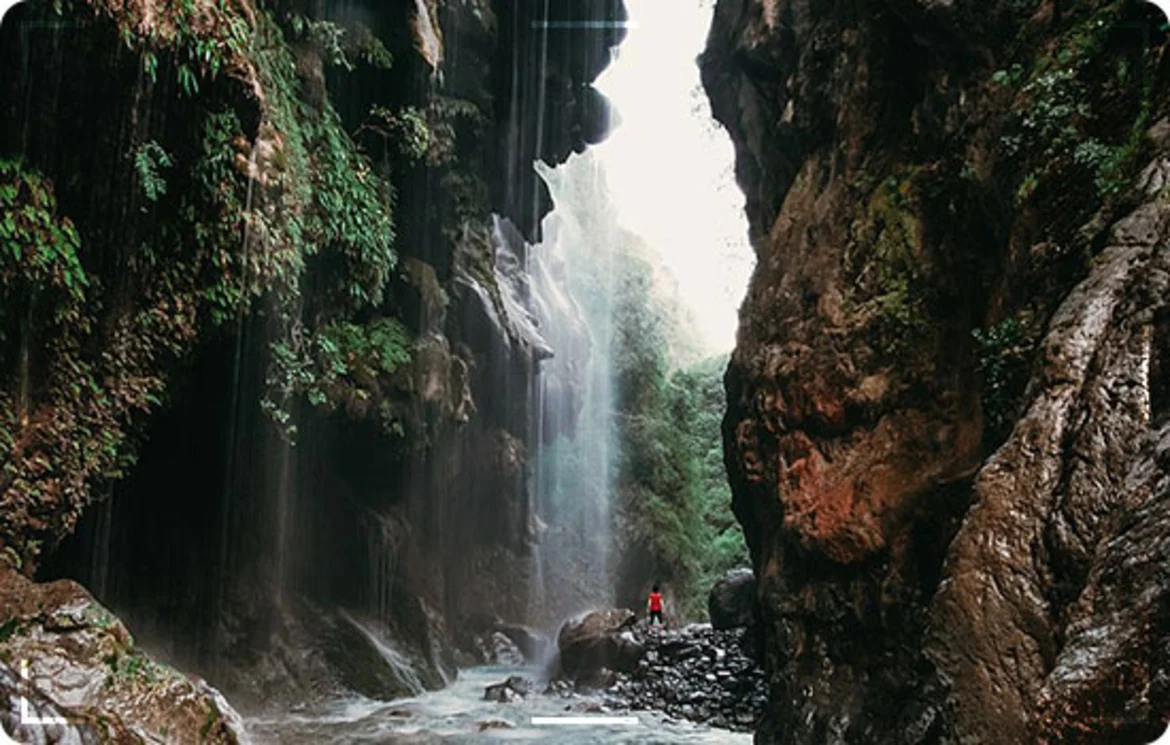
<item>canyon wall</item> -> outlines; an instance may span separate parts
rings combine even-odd
[[[1165,20],[1152,5],[1136,2],[994,2],[719,0],[701,71],[716,116],[732,136],[758,263],[741,314],[737,346],[726,375],[725,452],[736,508],[753,554],[765,627],[772,700],[758,743],[1146,743],[1170,716],[1166,693],[1170,614],[1164,564],[1167,495],[1164,457],[1168,207],[1165,175],[1170,161]]]
[[[335,3],[93,2],[26,2],[6,16],[0,36],[0,199],[16,220],[6,225],[0,320],[0,548],[8,563],[28,575],[80,579],[159,656],[199,671],[250,708],[347,689],[384,697],[440,685],[452,671],[451,642],[474,648],[470,635],[502,619],[523,621],[533,527],[527,478],[535,373],[550,351],[524,316],[525,256],[499,256],[495,214],[532,243],[552,203],[532,161],[555,165],[607,135],[608,103],[590,86],[623,36],[621,0],[583,0],[571,3],[410,0]],[[398,640],[414,674],[392,669],[371,638]]]

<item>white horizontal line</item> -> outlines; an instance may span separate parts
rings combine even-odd
[[[634,29],[638,28],[638,23],[634,21],[586,21],[532,21],[532,27],[539,29],[600,29],[621,28]]]
[[[616,725],[635,726],[640,724],[640,720],[635,716],[617,717],[595,716],[551,716],[549,717],[532,717],[530,722],[534,725]]]

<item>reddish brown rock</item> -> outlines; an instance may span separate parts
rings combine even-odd
[[[1123,66],[1156,87],[1165,81],[1165,38],[1144,10],[1130,4],[1076,3],[1038,9],[1011,2],[883,0],[858,6],[801,0],[720,0],[701,66],[714,113],[731,135],[758,262],[741,311],[740,330],[726,379],[725,455],[737,514],[753,553],[772,689],[769,710],[756,739],[760,743],[935,744],[962,742],[1010,745],[1090,731],[1128,744],[1136,730],[1097,724],[1108,721],[1141,727],[1164,713],[1132,691],[1156,691],[1157,656],[1138,653],[1140,644],[1161,645],[1170,633],[1141,631],[1118,597],[1093,587],[1108,556],[1150,556],[1149,536],[1131,531],[1106,555],[1100,545],[1127,510],[1122,486],[1165,402],[1165,265],[1167,147],[1166,120],[1167,96],[1093,72]],[[1087,654],[1107,618],[1120,625],[1125,643],[1107,655]],[[1120,172],[1087,164],[1086,153],[1098,144],[1129,159]],[[1144,576],[1151,597],[1162,597],[1167,586],[1153,573]]]

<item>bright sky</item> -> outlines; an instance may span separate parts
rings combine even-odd
[[[622,225],[642,236],[658,252],[678,281],[680,296],[693,310],[703,340],[713,354],[733,348],[738,311],[755,260],[747,240],[747,222],[743,212],[744,199],[735,182],[733,170],[734,154],[730,138],[712,121],[708,102],[701,90],[696,59],[704,46],[713,7],[713,0],[626,0],[632,25],[616,59],[595,84],[613,101],[622,122],[606,142],[592,149],[604,165]]]

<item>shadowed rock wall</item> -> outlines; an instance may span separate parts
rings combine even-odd
[[[752,550],[765,628],[772,700],[759,743],[1135,742],[1170,713],[1156,693],[1166,667],[1138,644],[1161,650],[1168,636],[1164,622],[1140,620],[1100,579],[1136,570],[1149,597],[1138,607],[1163,607],[1167,588],[1144,562],[1156,554],[1157,459],[1140,451],[1161,419],[1165,254],[1165,39],[1157,11],[1141,3],[788,2],[784,0],[720,0],[701,69],[714,112],[733,137],[758,263],[741,314],[738,342],[726,378],[725,450],[736,510]],[[1125,487],[1135,470],[1145,474],[1143,489]]]
[[[499,616],[522,621],[529,543],[527,466],[536,361],[550,352],[509,315],[499,283],[520,281],[501,272],[492,233],[497,212],[532,236],[551,203],[531,164],[538,157],[552,166],[606,135],[608,104],[591,86],[624,34],[621,0],[554,3],[414,0],[383,2],[196,3],[190,8],[96,2],[26,3],[7,16],[0,38],[0,158],[17,162],[54,197],[50,218],[77,229],[79,265],[88,278],[85,323],[43,327],[23,321],[38,309],[5,263],[0,335],[0,406],[5,472],[0,478],[0,547],[27,573],[81,578],[165,659],[191,665],[256,707],[348,689],[386,697],[404,690],[357,631],[365,629],[400,641],[424,684],[437,687],[451,671],[451,641]],[[365,366],[351,354],[319,387],[303,387],[322,351],[320,331],[332,329],[363,338],[390,319],[403,325],[410,362]],[[346,645],[362,650],[355,670],[336,654]]]

